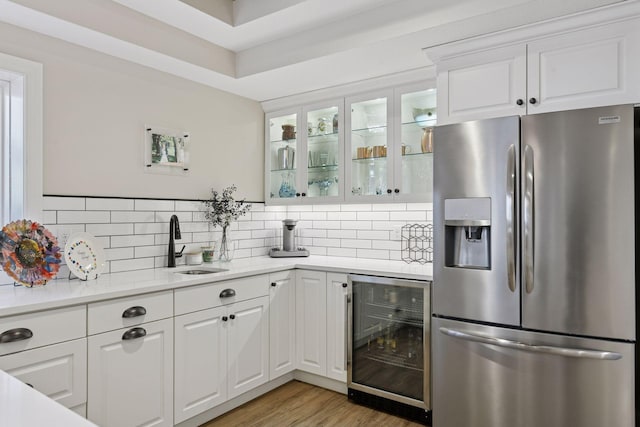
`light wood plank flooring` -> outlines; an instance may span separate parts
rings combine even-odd
[[[211,421],[201,427],[259,426],[261,427],[310,426],[319,427],[364,426],[423,427],[419,424],[398,417],[381,412],[350,402],[345,395],[297,381],[292,381]]]

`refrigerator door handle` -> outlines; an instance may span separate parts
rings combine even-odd
[[[507,248],[506,247],[507,260],[508,287],[514,293],[516,289],[515,244],[515,229],[514,225],[515,211],[515,182],[516,178],[515,167],[516,162],[515,145],[511,144],[508,149],[507,158],[506,202],[506,226]]]
[[[526,145],[524,151],[524,169],[523,174],[524,178],[523,213],[523,226],[524,232],[523,252],[525,289],[527,293],[532,293],[534,286],[534,220],[534,204],[535,200],[534,195],[534,175],[533,150],[530,145]]]
[[[506,339],[495,337],[486,337],[444,327],[440,327],[439,331],[445,335],[452,337],[469,341],[477,342],[488,345],[493,345],[511,349],[569,357],[605,360],[618,360],[622,358],[621,353],[607,351],[589,350],[550,346],[532,345]]]

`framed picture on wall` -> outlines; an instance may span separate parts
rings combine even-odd
[[[151,126],[145,126],[144,151],[144,163],[145,167],[148,171],[166,174],[186,174],[189,170],[189,132]]]

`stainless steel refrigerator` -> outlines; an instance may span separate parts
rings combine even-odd
[[[435,237],[432,335],[433,427],[542,427],[571,427],[634,426],[636,421],[636,254],[637,248],[635,146],[640,140],[640,109],[625,105],[477,121],[436,127],[434,137],[434,231]]]

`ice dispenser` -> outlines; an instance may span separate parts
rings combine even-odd
[[[450,267],[491,270],[491,198],[461,198],[459,199],[445,199],[445,222],[445,266]]]

